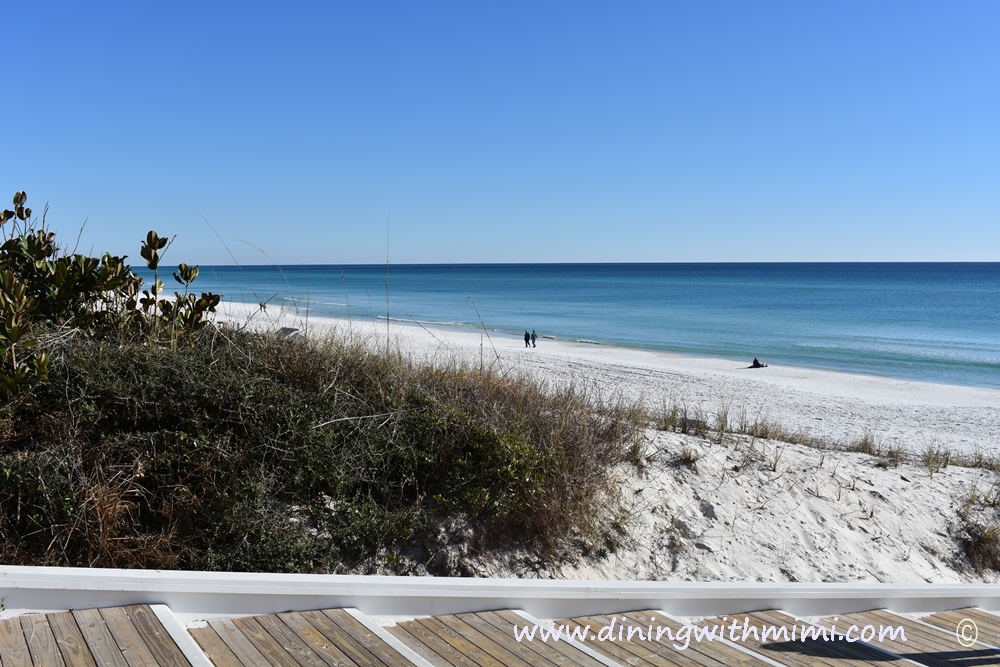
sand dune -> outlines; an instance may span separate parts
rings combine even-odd
[[[887,445],[900,444],[914,453],[936,444],[969,454],[977,448],[988,452],[1000,445],[1000,390],[934,384],[771,364],[768,368],[748,369],[749,362],[684,356],[618,347],[540,339],[537,348],[525,349],[522,338],[492,332],[488,340],[482,332],[393,323],[390,328],[392,340],[417,357],[432,359],[462,358],[473,364],[498,365],[511,371],[536,373],[555,382],[578,381],[597,383],[606,392],[620,392],[629,398],[643,398],[652,408],[671,400],[684,403],[691,409],[714,415],[720,407],[729,406],[731,418],[743,410],[752,418],[759,416],[781,423],[786,430],[843,443],[860,438],[867,430],[879,436]],[[272,310],[255,314],[256,321],[272,321],[283,326],[311,327],[315,331],[335,328],[384,341],[386,334],[385,321],[306,318]],[[241,321],[255,310],[242,304],[225,304],[230,317]]]
[[[731,419],[740,412],[781,422],[786,429],[842,445],[869,433],[911,452],[911,460],[895,468],[865,454],[729,435],[720,443],[693,436],[649,430],[646,468],[640,473],[620,471],[628,533],[604,553],[589,555],[568,566],[553,567],[537,561],[530,553],[511,554],[500,561],[468,558],[460,537],[442,540],[441,548],[454,550],[466,559],[462,572],[483,575],[618,579],[675,579],[764,581],[832,581],[933,582],[982,580],[967,564],[961,551],[961,523],[958,513],[973,486],[983,492],[997,483],[996,473],[980,468],[927,468],[919,455],[930,446],[993,455],[1000,440],[1000,391],[921,383],[776,365],[752,370],[739,361],[687,357],[614,347],[540,339],[538,347],[526,349],[519,337],[393,323],[388,334],[391,342],[419,359],[446,361],[460,358],[472,364],[542,375],[555,383],[573,382],[645,401],[651,408],[670,400],[713,417],[720,406],[729,406]],[[381,345],[387,336],[385,322],[325,320],[269,311],[252,315],[254,322],[311,329],[350,331]],[[226,304],[224,317],[244,322],[254,310],[240,304]]]

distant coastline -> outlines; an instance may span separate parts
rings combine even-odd
[[[686,355],[761,361],[934,383],[1000,388],[1000,263],[911,263],[727,264],[565,264],[389,265],[389,316],[393,320],[519,335],[526,327],[557,340],[578,341]],[[233,301],[303,307],[319,317],[385,319],[385,265],[305,266],[204,267],[194,289],[214,291]]]
[[[521,335],[493,331],[487,340],[482,330],[390,321],[388,331],[384,320],[311,317],[272,307],[263,312],[248,303],[222,302],[218,318],[240,324],[251,322],[253,326],[307,328],[316,337],[334,330],[373,341],[382,349],[387,337],[415,360],[449,363],[458,359],[477,366],[482,362],[489,366],[495,358],[508,372],[539,374],[549,382],[594,386],[609,394],[620,393],[634,400],[643,400],[651,410],[666,402],[682,402],[690,409],[708,416],[727,406],[734,420],[738,412],[775,421],[789,431],[841,444],[863,437],[866,432],[877,434],[882,441],[902,443],[914,453],[933,443],[960,452],[996,452],[1000,436],[1000,389],[909,380],[775,363],[764,369],[748,369],[749,361],[669,352],[614,345],[581,343],[570,340],[539,340],[537,348],[524,349]]]

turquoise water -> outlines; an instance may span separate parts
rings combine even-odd
[[[539,335],[750,361],[754,356],[767,363],[791,364],[933,382],[1000,388],[1000,263],[741,264],[630,264],[402,265],[389,267],[390,318],[477,329],[481,321],[492,330],[519,334],[535,328]],[[361,318],[386,318],[386,266],[204,267],[196,289],[221,293],[228,300],[290,305],[293,299],[314,315]]]

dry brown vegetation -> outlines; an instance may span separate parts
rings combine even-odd
[[[718,407],[713,421],[701,408],[692,408],[685,403],[671,400],[662,402],[659,408],[646,416],[646,422],[651,428],[702,437],[721,445],[729,436],[744,435],[755,439],[802,445],[821,450],[835,450],[864,453],[876,458],[880,467],[897,467],[908,460],[919,460],[931,475],[949,465],[981,468],[1000,471],[1000,460],[986,455],[978,449],[971,454],[959,454],[939,445],[928,445],[918,457],[914,457],[901,442],[886,443],[873,429],[866,429],[859,439],[847,442],[816,438],[803,431],[789,431],[780,422],[759,414],[750,416],[743,407],[733,419],[728,403]]]
[[[0,557],[5,563],[278,571],[344,571],[375,559],[404,571],[425,557],[434,571],[432,549],[421,547],[423,538],[444,526],[464,525],[474,550],[527,548],[550,559],[609,540],[605,519],[617,493],[610,481],[615,466],[639,464],[640,411],[631,405],[603,403],[598,396],[573,388],[550,391],[530,379],[453,365],[415,365],[399,354],[344,338],[313,341],[214,327],[200,331],[191,344],[173,349],[131,341],[98,341],[77,336],[48,337],[52,365],[48,380],[0,407]]]
[[[427,536],[460,532],[467,547],[488,553],[503,549],[527,549],[550,560],[606,543],[615,527],[613,473],[619,465],[639,465],[640,409],[572,388],[550,390],[528,378],[452,364],[415,364],[385,346],[342,337],[319,341],[207,324],[221,296],[191,291],[200,268],[181,263],[171,275],[183,290],[168,298],[159,271],[171,241],[150,230],[138,253],[155,278],[147,286],[119,256],[87,257],[61,248],[43,220],[34,219],[21,190],[0,217],[0,467],[0,561],[21,564],[281,571],[345,571],[368,563],[404,571],[434,571],[440,561]],[[444,559],[444,573],[456,574],[453,559]]]
[[[866,429],[859,439],[847,443],[814,438],[803,432],[790,432],[778,422],[759,415],[751,417],[742,408],[734,421],[730,416],[730,405],[724,405],[717,409],[714,422],[710,422],[703,410],[689,408],[687,404],[670,401],[662,403],[659,410],[647,416],[647,422],[652,428],[697,436],[719,444],[729,439],[735,442],[734,453],[744,447],[742,457],[731,469],[737,472],[746,469],[750,464],[763,462],[771,472],[777,472],[785,446],[775,444],[767,451],[766,442],[802,445],[824,451],[844,451],[861,453],[872,457],[874,465],[883,468],[897,468],[906,463],[921,463],[930,477],[951,465],[1000,472],[1000,460],[977,449],[972,454],[959,454],[937,444],[927,445],[920,454],[911,453],[901,442],[886,443],[873,429]],[[1000,571],[1000,480],[985,492],[973,487],[958,513],[958,530],[955,535],[966,560],[959,567],[970,567],[981,574],[987,570]],[[686,445],[676,456],[677,463],[694,466],[700,456],[692,446]],[[741,443],[739,435],[749,439]]]

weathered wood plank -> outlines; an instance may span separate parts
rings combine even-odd
[[[512,636],[514,624],[520,627],[530,625],[527,620],[510,610],[497,610],[497,611],[476,613],[478,616],[488,621],[509,636]],[[617,657],[610,655],[608,651],[599,651],[600,645],[606,642],[589,641],[589,637],[596,632],[589,632],[584,644],[609,658],[619,661],[622,665],[663,665],[673,667],[674,663],[669,661],[649,660],[644,660],[639,656],[627,651],[617,650]],[[560,652],[566,657],[572,660],[581,660],[580,664],[604,665],[588,655],[584,654],[575,647],[576,639],[572,644],[564,639],[557,642],[541,643]],[[555,625],[566,625],[570,631],[578,625],[575,621],[556,621]]]
[[[442,615],[434,618],[439,622],[470,643],[508,667],[530,667],[530,659],[525,659],[520,648],[514,649],[508,649],[478,632],[454,615]],[[550,665],[547,661],[539,659],[538,664]]]
[[[941,631],[924,627],[907,619],[893,615],[886,617],[870,612],[862,612],[839,616],[836,625],[839,634],[845,633],[852,624],[857,624],[861,630],[867,625],[872,625],[876,632],[875,639],[867,643],[898,654],[924,651],[928,652],[959,649],[955,634],[950,636],[952,646],[947,646],[940,636]],[[881,626],[902,626],[906,641],[892,641],[886,636],[886,641],[880,642],[877,633]],[[829,625],[835,622],[832,617],[822,619],[822,624]],[[855,631],[851,636],[857,638],[859,631]]]
[[[269,635],[278,642],[285,651],[290,655],[303,667],[328,667],[327,663],[318,655],[291,629],[278,617],[272,615],[262,615],[255,618]]]
[[[105,622],[123,656],[131,667],[160,667],[158,663],[124,609],[119,607],[99,609],[102,618]]]
[[[46,617],[41,614],[29,614],[20,617],[20,621],[34,666],[55,667],[62,667],[64,664],[55,639],[48,624]]]
[[[190,663],[162,625],[148,605],[132,605],[124,608],[130,619],[146,645],[156,660],[161,666],[166,665],[173,667],[190,667]]]
[[[701,654],[712,664],[739,665],[745,667],[768,667],[768,663],[740,649],[741,642],[734,647],[721,642],[702,642],[692,641],[684,652],[694,656]],[[683,627],[684,623],[667,618],[652,609],[640,612],[630,612],[622,615],[637,626],[645,626],[647,633],[651,624],[668,627],[675,635]],[[668,639],[665,632],[658,641],[654,638],[651,644],[659,655],[670,654],[679,651],[674,646],[676,641]]]
[[[286,612],[278,614],[279,618],[301,638],[331,667],[356,667],[355,663],[331,641],[315,628],[299,612]]]
[[[31,656],[20,623],[15,619],[2,619],[0,623],[0,660],[4,667],[32,667]]]
[[[986,643],[1000,648],[1000,616],[977,608],[964,608],[937,613],[921,618],[924,622],[939,627],[949,633],[955,633],[960,623],[968,619],[975,623],[980,640],[987,638]]]
[[[365,649],[363,645],[356,641],[337,624],[320,610],[302,612],[302,616],[316,629],[360,667],[383,667],[383,663]]]
[[[209,626],[214,629],[223,641],[246,667],[269,667],[268,661],[235,625],[232,619],[218,619],[209,621]]]
[[[740,618],[749,616],[758,627],[764,624],[785,627],[791,630],[793,625],[797,625],[797,636],[795,642],[788,642],[771,640],[766,644],[749,639],[745,643],[762,647],[761,653],[769,657],[779,656],[779,661],[808,667],[815,664],[833,665],[835,667],[884,667],[887,659],[885,655],[861,643],[849,643],[845,641],[801,640],[802,625],[818,628],[817,624],[796,619],[775,609],[748,614],[739,614]]]
[[[872,611],[846,615],[840,619],[840,623],[852,623],[860,626],[871,625],[879,633],[885,626],[902,627],[906,638],[905,642],[900,635],[894,640],[888,633],[880,640],[877,633],[869,643],[896,654],[932,667],[944,667],[953,666],[957,662],[974,663],[978,665],[1000,664],[1000,652],[977,642],[970,647],[962,646],[954,632],[949,633],[935,628],[929,628],[904,617],[881,610]]]
[[[357,641],[363,645],[374,657],[389,667],[413,667],[411,662],[347,612],[341,609],[323,610],[326,615],[343,628]]]
[[[527,641],[517,642],[513,634],[513,627],[509,625],[504,629],[497,628],[485,618],[485,614],[469,614],[457,614],[457,618],[464,622],[478,632],[503,647],[518,653],[523,658],[530,663],[542,660],[558,667],[603,667],[603,665],[584,653],[561,641],[549,643],[538,641]],[[573,652],[571,657],[566,655],[559,649],[568,649]],[[499,623],[503,624],[502,618]],[[556,648],[555,644],[561,645]]]
[[[588,645],[620,663],[633,665],[638,664],[662,667],[712,667],[731,666],[724,662],[703,654],[690,646],[682,652],[664,644],[651,643],[647,646],[635,639],[629,640],[623,635],[623,640],[618,640],[616,635],[613,641],[592,640],[588,637]],[[597,615],[572,619],[572,623],[591,627],[590,636],[598,635],[600,628],[611,623],[611,616]],[[734,655],[732,665],[739,664],[737,655]],[[618,617],[615,626],[621,621]]]
[[[199,628],[189,628],[188,632],[206,655],[216,667],[245,667],[239,659],[229,648],[212,627],[207,626]]]
[[[474,661],[482,667],[504,667],[504,663],[474,644],[445,624],[437,617],[415,619],[414,623],[422,627],[427,636],[437,638],[445,642],[457,652]]]
[[[94,659],[72,613],[68,612],[59,612],[46,614],[49,625],[67,667],[97,667]]]
[[[533,625],[524,618],[510,610],[496,610],[488,612],[480,612],[476,615],[492,625],[507,636],[513,638],[514,625],[522,627]],[[571,644],[561,641],[552,643],[550,647],[572,660],[580,660],[577,664],[586,665],[595,665],[603,667],[602,663],[574,648]]]
[[[233,618],[233,623],[250,641],[267,660],[269,664],[275,667],[299,667],[298,662],[282,648],[280,644],[270,636],[258,622],[253,617]]]
[[[75,610],[71,612],[96,664],[100,667],[129,667],[116,642],[98,610],[93,609]]]
[[[398,638],[434,664],[444,667],[481,667],[477,662],[457,650],[434,633],[430,632],[424,627],[414,621],[398,623],[394,628],[387,628]]]
[[[825,642],[821,640],[811,640],[802,641],[802,626],[818,627],[815,623],[799,620],[777,610],[766,610],[749,614],[750,619],[759,627],[764,624],[785,628],[793,633],[794,641],[788,641],[770,638],[768,642],[749,640],[745,642],[753,648],[758,646],[760,653],[769,657],[780,656],[776,659],[786,663],[798,665],[820,664],[824,665],[868,667],[876,665],[884,665],[887,658],[870,647],[859,644],[849,644],[845,642]],[[745,620],[746,614],[739,614],[740,620]]]

